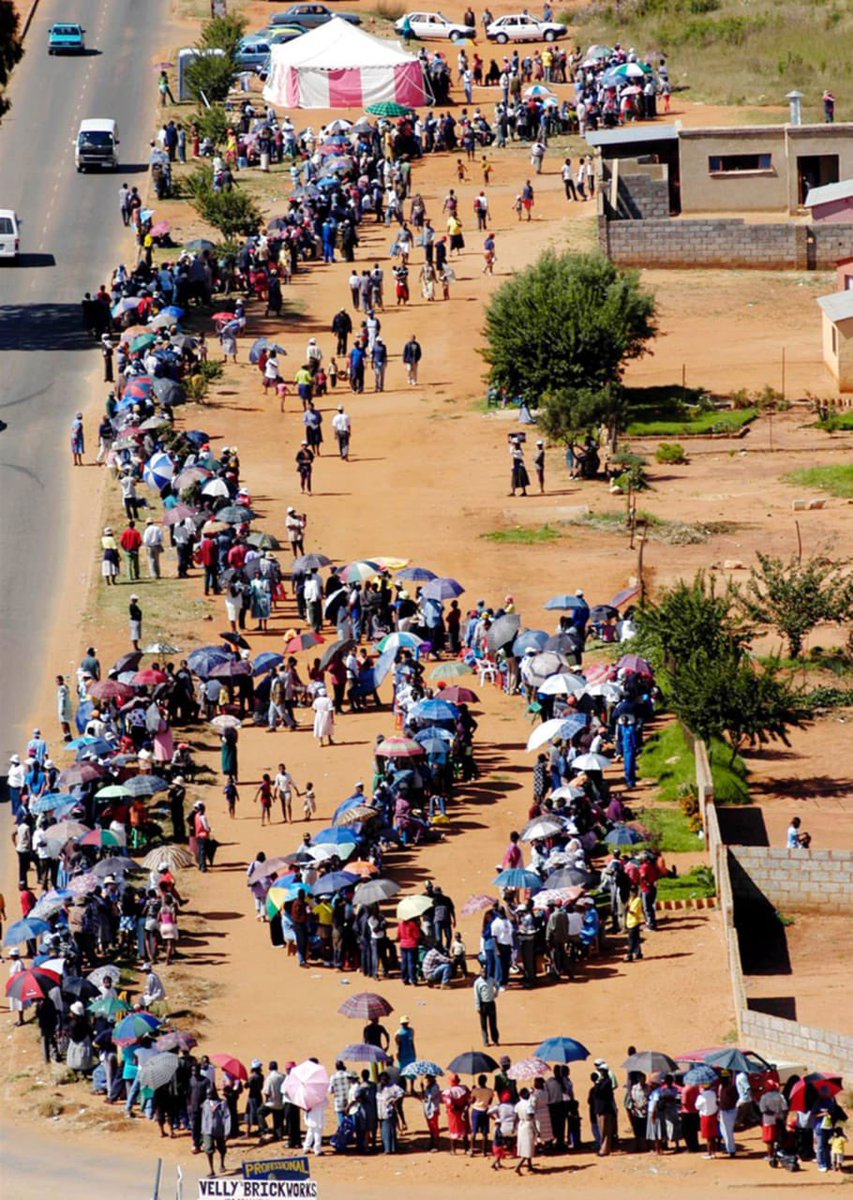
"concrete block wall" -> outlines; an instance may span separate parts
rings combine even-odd
[[[810,1070],[822,1070],[832,1073],[840,1073],[848,1083],[853,1077],[853,1038],[829,1030],[813,1027],[745,1008],[741,1013],[740,1034],[745,1047],[755,1049],[772,1061],[792,1061],[800,1063]]]
[[[607,252],[616,265],[673,268],[709,267],[751,269],[805,269],[807,264],[806,226],[792,224],[749,225],[739,219],[655,219],[639,221],[610,221],[606,230]]]
[[[819,270],[835,270],[838,260],[853,255],[853,224],[846,223],[830,224],[817,223],[808,227],[810,235],[814,237],[813,258],[813,268]]]
[[[729,851],[754,884],[775,907],[783,911],[815,909],[822,912],[847,913],[853,911],[853,852],[842,850],[815,850],[746,846],[729,846]]]
[[[634,220],[669,219],[669,187],[666,179],[656,179],[647,173],[627,175],[620,172],[618,184],[619,188],[619,201]]]

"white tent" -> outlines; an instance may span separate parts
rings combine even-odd
[[[292,108],[365,108],[379,102],[395,102],[410,107],[426,105],[427,99],[420,61],[397,44],[378,39],[341,18],[335,18],[287,43],[272,46],[270,71],[263,93],[265,99],[273,105]]]

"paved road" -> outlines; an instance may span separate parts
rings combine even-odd
[[[74,411],[88,402],[101,362],[90,341],[82,337],[79,302],[84,292],[109,281],[109,271],[127,251],[118,209],[117,193],[122,180],[143,184],[157,76],[154,53],[163,40],[168,0],[42,0],[9,91],[13,107],[0,126],[0,207],[14,207],[22,219],[22,256],[17,267],[0,260],[0,695],[0,773],[4,773],[9,753],[21,747],[22,724],[32,706],[36,684],[51,667],[40,657],[41,632],[50,620],[50,592],[56,584],[55,558],[67,534],[63,521],[69,462],[69,428]],[[76,174],[72,144],[80,118],[109,115],[119,122],[123,166],[119,174]],[[78,19],[86,28],[87,56],[47,56],[47,26],[60,19]],[[87,450],[91,449],[95,430],[88,429]]]

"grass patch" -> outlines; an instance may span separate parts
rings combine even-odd
[[[651,831],[653,844],[659,849],[665,852],[699,852],[705,844],[690,828],[689,819],[678,806],[662,807],[642,808],[636,812],[637,820]]]
[[[815,488],[829,492],[833,496],[846,499],[853,498],[853,465],[835,465],[803,469],[785,474],[782,481],[801,488]]]
[[[670,437],[709,434],[736,434],[753,421],[758,414],[756,409],[750,408],[739,411],[722,411],[715,410],[697,414],[683,419],[637,420],[629,423],[627,433],[631,436],[662,437]]]
[[[711,867],[703,866],[695,867],[685,874],[674,877],[665,877],[658,881],[658,899],[664,900],[710,898],[716,895],[716,885]]]
[[[833,412],[827,417],[817,422],[817,427],[827,432],[846,431],[853,431],[853,410],[848,410],[843,412]]]
[[[685,388],[675,385],[666,385],[641,388],[626,388],[626,397],[630,419],[627,430],[628,436],[672,437],[718,433],[736,433],[757,417],[757,406],[748,406],[735,410],[722,410],[713,406],[707,393],[701,388]]]
[[[656,781],[659,799],[665,802],[673,803],[692,790],[695,784],[695,768],[693,748],[680,722],[673,721],[647,739],[638,763],[640,777]],[[709,756],[717,801],[723,804],[740,804],[749,802],[746,765],[738,755],[730,766],[731,752],[726,742],[714,738]]]
[[[514,527],[509,529],[494,531],[480,535],[483,539],[499,544],[510,544],[535,545],[553,542],[563,536],[562,532],[553,526],[547,524],[540,527]]]
[[[739,527],[737,523],[724,521],[691,523],[665,520],[645,510],[637,510],[638,523],[646,523],[648,540],[673,545],[705,544],[714,536],[731,534]],[[592,513],[576,517],[569,523],[581,525],[604,532],[628,534],[628,523],[624,512]]]

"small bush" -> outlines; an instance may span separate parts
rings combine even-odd
[[[656,462],[664,464],[684,464],[689,461],[682,445],[676,441],[672,443],[661,443],[658,447],[655,454]]]
[[[637,491],[647,490],[651,486],[643,466],[635,465],[616,477],[614,480],[615,485],[623,492],[630,490]]]
[[[194,99],[201,100],[203,96],[212,104],[225,100],[229,93],[235,72],[234,60],[228,55],[219,55],[207,53],[202,53],[187,66],[185,77],[189,91]]]
[[[208,384],[223,377],[224,369],[222,362],[207,361],[198,365],[197,372]]]
[[[210,138],[215,146],[224,144],[227,136],[227,132],[233,123],[233,119],[221,104],[213,104],[208,108],[203,108],[193,114],[191,119],[198,127],[202,138]]]
[[[40,1101],[36,1106],[35,1111],[38,1116],[44,1119],[50,1119],[61,1116],[65,1110],[65,1104],[60,1100],[53,1098]]]

